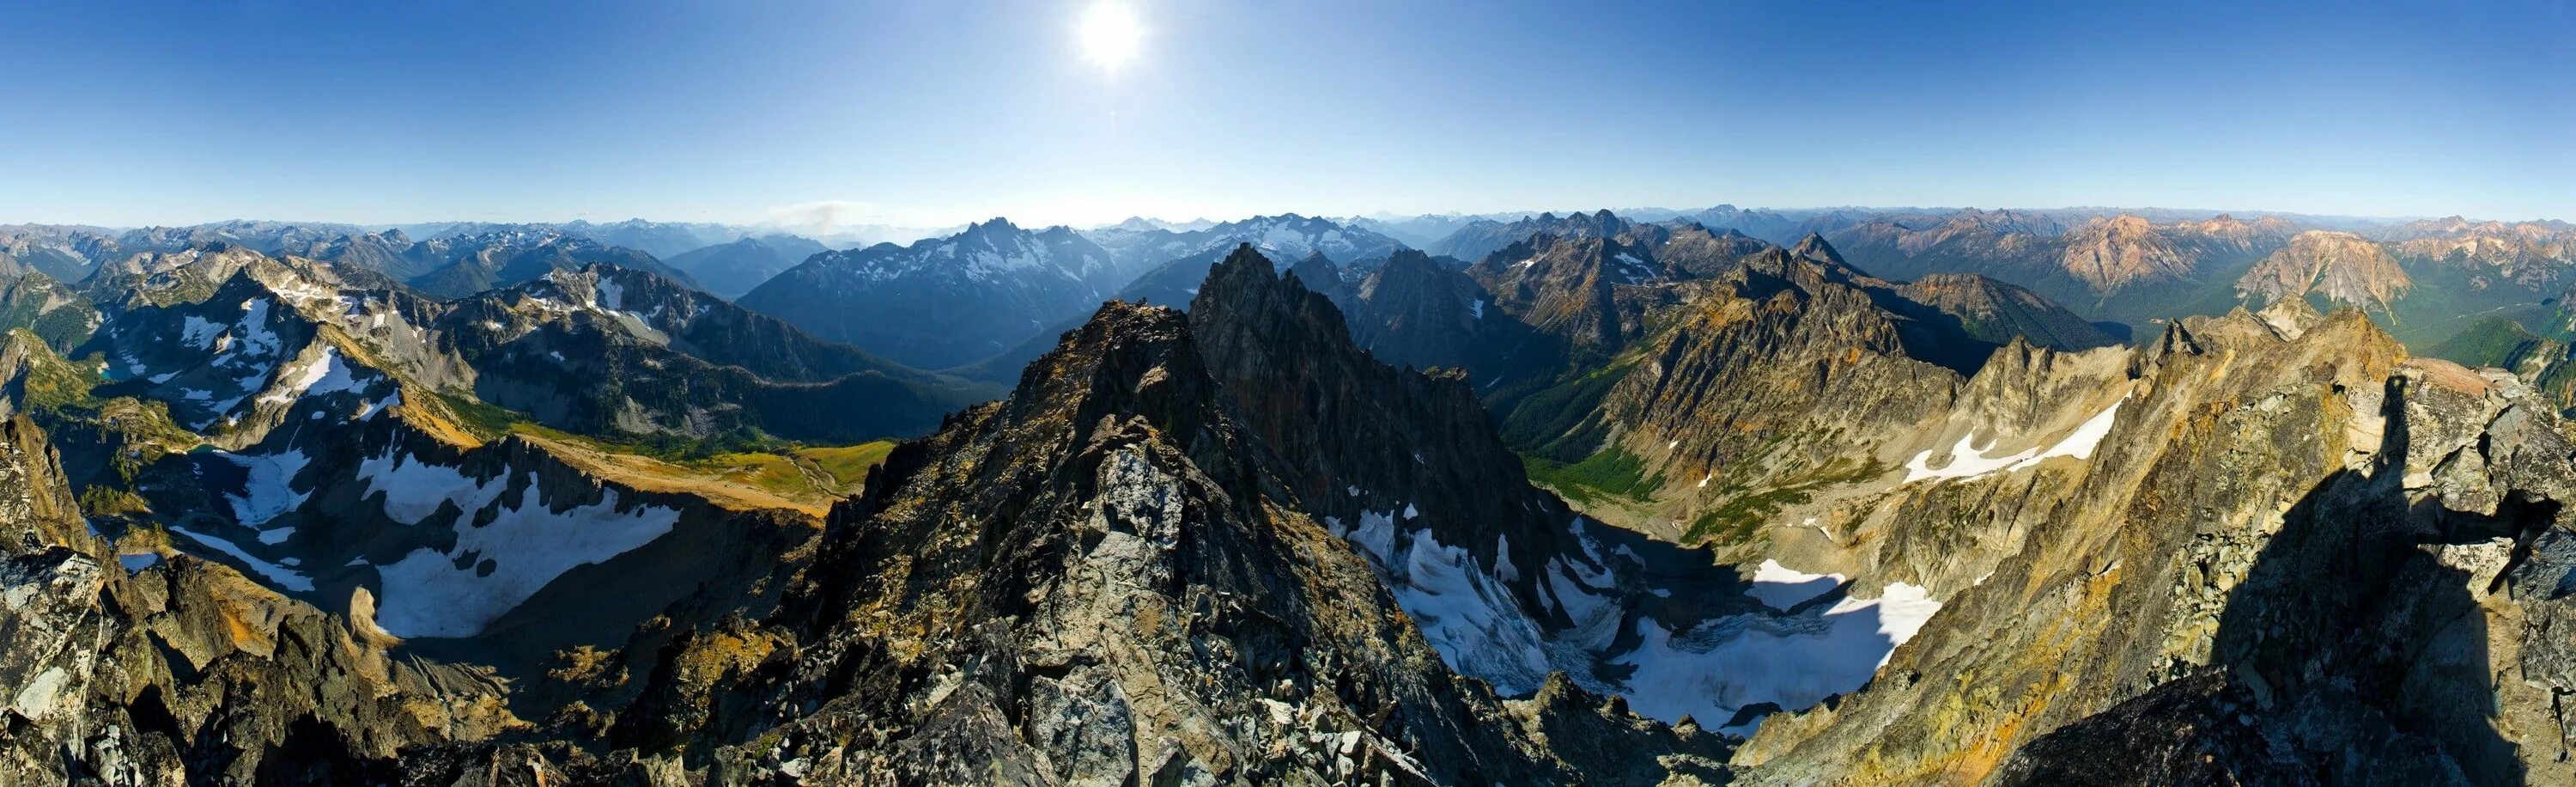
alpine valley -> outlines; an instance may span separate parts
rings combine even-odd
[[[1741,208],[1267,217],[1070,227],[991,219],[948,230],[801,235],[783,226],[661,222],[365,225],[239,220],[187,227],[0,225],[0,784],[698,785],[2576,784],[2576,356],[2576,224],[2153,209]]]

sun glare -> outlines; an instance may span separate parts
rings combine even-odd
[[[1096,0],[1083,11],[1076,32],[1085,57],[1106,69],[1116,70],[1138,55],[1145,31],[1141,20],[1133,6],[1121,0]]]

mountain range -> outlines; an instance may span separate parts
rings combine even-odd
[[[731,226],[652,223],[363,227],[254,221],[136,230],[14,224],[0,236],[0,782],[39,784],[2077,784],[2576,783],[2562,698],[2576,689],[2573,617],[2576,322],[2562,309],[2576,228],[2561,222],[2385,221],[2167,210],[1759,209],[1716,207],[1477,216],[1271,217],[1033,229],[995,218],[938,238],[845,249]]]

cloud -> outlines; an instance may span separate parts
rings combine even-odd
[[[913,211],[897,210],[878,203],[855,200],[820,200],[768,208],[755,225],[766,230],[791,233],[829,242],[852,244],[884,242],[906,243],[920,239],[951,234],[963,228],[964,222],[944,220]]]
[[[836,234],[867,225],[881,225],[891,222],[887,209],[880,204],[853,200],[822,200],[768,208],[761,225],[825,235]]]

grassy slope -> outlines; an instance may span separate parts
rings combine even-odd
[[[659,438],[638,442],[620,442],[573,434],[541,425],[514,411],[459,397],[443,397],[466,431],[487,440],[514,434],[545,446],[596,473],[642,487],[696,492],[738,506],[791,508],[817,516],[825,515],[833,502],[856,491],[870,469],[882,461],[895,444],[888,440],[848,446],[809,446],[779,441],[722,441]]]

